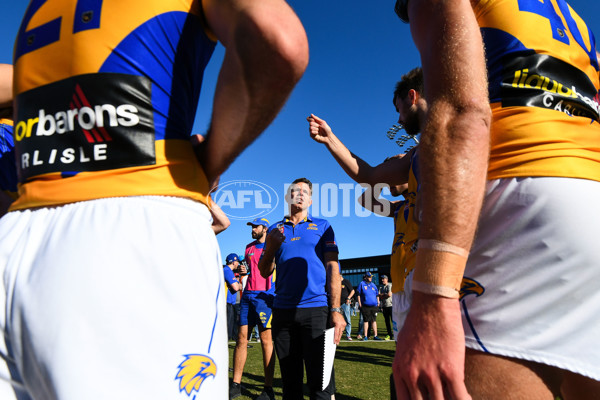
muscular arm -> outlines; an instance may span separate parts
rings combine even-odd
[[[210,183],[225,171],[238,155],[263,132],[276,116],[304,71],[308,62],[308,45],[306,35],[301,23],[289,5],[284,0],[203,0],[203,7],[209,27],[225,48],[224,60],[220,71],[215,93],[212,118],[207,139],[198,149],[198,156]]]
[[[13,66],[9,64],[0,64],[0,108],[10,107],[13,97]]]
[[[489,149],[490,108],[488,103],[486,75],[482,39],[469,0],[409,0],[408,7],[412,35],[421,55],[425,84],[425,93],[429,106],[421,139],[421,190],[423,217],[419,233],[420,239],[435,239],[466,249],[471,246],[483,197]],[[470,399],[464,384],[464,338],[458,301],[414,291],[412,306],[399,338],[393,367],[398,399],[419,397],[425,392],[432,398],[442,398],[445,386],[454,399]],[[415,269],[433,267],[421,264],[418,257]]]
[[[338,257],[338,252],[326,252],[324,256],[327,280],[326,282],[329,299],[329,307],[340,308],[341,284]],[[330,325],[335,328],[334,335],[334,340],[335,344],[339,344],[343,329],[347,325],[341,313],[333,312],[330,315]]]
[[[384,198],[380,198],[381,189],[379,185],[375,185],[374,187],[368,186],[366,189],[357,200],[362,207],[378,215],[386,217],[393,217],[397,206],[400,201],[389,201]]]
[[[215,234],[216,235],[222,232],[228,228],[231,224],[230,220],[218,205],[210,197],[210,209],[211,215],[213,219],[212,228]]]
[[[228,288],[231,293],[235,293],[241,290],[242,288],[241,284],[238,282],[234,282],[230,284],[227,284]]]
[[[265,278],[269,277],[273,273],[275,266],[275,256],[277,252],[281,246],[285,238],[284,234],[278,229],[274,229],[267,235],[265,243],[265,247],[262,254],[258,264],[258,268],[262,277]]]
[[[391,185],[399,185],[407,182],[410,164],[410,157],[398,157],[373,167],[349,150],[333,132],[326,121],[313,114],[308,118],[310,135],[316,142],[324,144],[334,158],[351,179],[355,180],[358,183],[365,183],[373,186],[379,183],[385,183]]]

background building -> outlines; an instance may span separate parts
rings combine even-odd
[[[371,256],[366,257],[352,258],[339,260],[341,268],[342,275],[351,282],[351,283],[355,288],[363,279],[363,277],[366,272],[370,272],[373,274],[373,278],[372,282],[379,287],[380,281],[380,276],[386,274],[389,278],[390,274],[390,254],[385,255]]]

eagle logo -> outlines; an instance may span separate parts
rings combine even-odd
[[[459,296],[459,300],[462,300],[466,296],[473,293],[477,297],[481,296],[485,292],[485,288],[478,282],[473,279],[467,277],[463,277],[460,291]]]
[[[179,371],[175,378],[180,380],[179,386],[180,392],[184,391],[189,397],[194,391],[199,392],[200,387],[207,378],[216,376],[217,370],[214,360],[207,356],[195,354],[184,355],[185,359],[179,366]]]

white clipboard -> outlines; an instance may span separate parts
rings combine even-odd
[[[325,330],[324,337],[324,352],[322,384],[322,390],[326,389],[330,382],[335,357],[335,353],[337,345],[334,342],[334,336],[335,328],[330,328]]]

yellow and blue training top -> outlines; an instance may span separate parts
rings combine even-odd
[[[598,92],[600,86],[599,69],[594,36],[585,23],[564,0],[481,0],[473,2],[473,8],[482,32],[486,49],[490,99],[493,115],[491,134],[491,152],[488,179],[525,176],[573,177],[600,181],[600,134]]]
[[[189,139],[196,111],[205,68],[217,43],[206,32],[200,1],[194,0],[31,0],[16,39],[14,55],[16,116],[14,133],[19,183],[19,197],[11,209],[53,205],[105,197],[144,195],[161,195],[185,197],[205,202],[208,191],[207,180],[194,154]]]
[[[419,179],[419,154],[417,147],[410,156],[410,164],[408,184],[408,193],[403,205],[398,208],[394,216],[394,241],[391,256],[391,264],[390,277],[396,289],[403,290],[406,278],[413,269],[415,264],[417,243],[419,230],[418,209],[417,205],[420,186]]]

